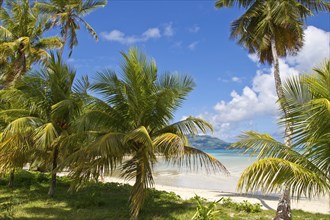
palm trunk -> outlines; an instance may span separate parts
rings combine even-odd
[[[67,40],[68,32],[69,27],[67,25],[65,28],[65,32],[63,38],[63,45],[60,50],[60,53],[61,57],[62,57],[64,50]]]
[[[290,192],[288,188],[285,188],[283,193],[280,198],[277,208],[276,216],[275,216],[274,220],[291,220],[291,214],[290,197]]]
[[[133,186],[130,198],[129,200],[130,204],[130,212],[131,216],[130,219],[133,220],[137,220],[139,214],[144,202],[148,186],[153,184],[152,169],[152,160],[153,155],[150,155],[145,146],[138,145],[136,148],[136,154],[132,160],[134,164],[136,167],[136,172],[135,176],[136,180],[134,185]]]
[[[130,198],[130,206],[131,220],[137,220],[141,207],[142,207],[146,189],[145,186],[145,181],[143,175],[144,175],[142,170],[143,170],[142,166],[144,166],[139,162],[138,162],[136,170],[136,180],[134,185],[133,186]]]
[[[57,163],[58,155],[59,151],[57,146],[55,146],[53,152],[53,159],[52,170],[51,183],[48,194],[49,196],[53,197],[55,193],[56,185],[56,180],[57,182],[56,175],[57,177],[56,173]]]
[[[5,80],[4,87],[4,88],[8,88],[9,86],[14,85],[17,80],[27,71],[26,63],[26,59],[25,54],[22,50],[21,52],[22,48],[18,53],[19,53],[19,57],[18,58],[16,62],[15,60],[14,67],[14,71],[13,73],[8,75]]]
[[[13,188],[14,184],[14,177],[15,169],[12,169],[10,173],[8,185],[8,187]]]
[[[279,67],[279,63],[275,40],[274,37],[271,41],[271,46],[273,58],[274,71],[275,85],[277,94],[280,101],[280,104],[286,118],[288,116],[287,111],[287,106],[280,76]],[[276,216],[275,216],[274,220],[291,220],[290,194],[290,193],[289,189],[285,186],[284,187],[284,191],[279,200],[279,202],[277,208]],[[285,133],[285,138],[284,142],[287,147],[291,147],[291,131],[290,124],[286,124]]]

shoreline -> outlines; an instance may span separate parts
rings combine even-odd
[[[233,201],[238,202],[242,202],[243,200],[247,200],[252,203],[259,203],[262,205],[262,209],[267,210],[276,210],[279,197],[274,194],[272,195],[248,194],[242,194],[235,192],[217,190],[211,189],[189,188],[185,187],[171,186],[157,183],[157,178],[152,188],[162,191],[173,192],[178,195],[183,199],[189,199],[197,195],[205,198],[209,201],[215,201],[223,197],[230,197]],[[307,212],[315,213],[330,214],[330,197],[324,197],[310,200],[302,197],[300,200],[291,200],[291,209],[300,209]],[[104,177],[102,182],[115,182],[125,184],[133,185],[135,181],[126,181],[123,179],[116,177]],[[232,184],[229,181],[228,184]]]

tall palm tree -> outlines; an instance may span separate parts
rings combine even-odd
[[[324,195],[330,192],[330,144],[329,140],[330,136],[330,113],[329,109],[330,103],[330,61],[327,61],[322,68],[315,69],[313,74],[309,75],[304,75],[287,80],[284,85],[284,90],[288,106],[288,111],[284,117],[282,122],[286,123],[290,122],[293,128],[292,139],[293,143],[291,148],[275,140],[271,136],[264,134],[259,134],[255,132],[248,132],[241,136],[239,141],[233,144],[233,147],[237,147],[244,148],[248,151],[258,155],[259,160],[245,170],[239,180],[238,189],[248,191],[256,191],[261,190],[265,192],[280,190],[284,183],[289,189],[292,195],[299,197],[304,195],[310,198],[316,196]]]
[[[82,18],[86,15],[90,13],[94,10],[98,8],[103,7],[107,4],[107,0],[49,0],[45,0],[36,3],[41,11],[48,14],[52,16],[51,26],[59,26],[61,31],[61,35],[64,41],[64,44],[61,50],[61,54],[63,53],[64,47],[68,40],[70,51],[69,56],[71,56],[73,48],[78,44],[78,41],[76,31],[80,29],[79,23],[82,23],[93,38],[98,42],[98,37],[95,31],[90,24],[89,24]]]
[[[322,1],[306,1],[286,0],[282,1],[270,0],[261,1],[251,0],[216,0],[216,7],[220,8],[225,7],[231,7],[235,5],[246,8],[246,12],[239,18],[232,23],[231,37],[238,40],[238,43],[248,49],[249,53],[253,53],[257,54],[261,63],[267,62],[274,65],[274,74],[276,91],[280,100],[281,108],[285,113],[287,108],[279,70],[279,57],[284,57],[289,53],[294,54],[299,51],[303,44],[303,19],[312,14],[312,11],[330,10],[330,3]],[[287,190],[284,190],[283,196],[280,199],[276,219],[282,218],[286,219],[290,219],[290,197]],[[285,130],[285,144],[289,147],[291,146],[290,139],[291,127],[289,123]]]
[[[34,153],[33,162],[34,164],[42,162],[44,164],[49,165],[52,175],[51,183],[48,195],[53,196],[55,192],[56,182],[56,174],[59,160],[65,158],[66,146],[66,139],[73,131],[71,127],[74,119],[80,114],[80,110],[83,106],[82,95],[78,93],[75,88],[80,88],[72,85],[76,73],[66,65],[61,59],[60,55],[51,54],[51,57],[45,66],[39,71],[34,72],[26,76],[21,80],[16,83],[15,88],[1,91],[9,99],[18,99],[23,100],[24,110],[29,113],[12,121],[4,130],[15,134],[17,129],[24,129],[32,128],[34,132],[32,135],[33,139]],[[10,135],[2,141],[5,141],[12,136]]]
[[[123,53],[124,62],[121,66],[122,71],[120,75],[108,70],[98,74],[91,88],[101,100],[96,99],[90,102],[89,110],[80,119],[80,129],[94,137],[87,137],[94,140],[91,144],[87,145],[74,154],[66,161],[71,170],[71,174],[78,183],[90,178],[96,179],[105,173],[110,174],[114,169],[119,168],[123,177],[129,179],[136,178],[130,197],[130,210],[132,219],[136,219],[143,204],[147,188],[153,186],[153,166],[158,160],[157,155],[163,155],[166,161],[182,166],[186,165],[196,169],[200,165],[205,166],[207,170],[212,169],[218,171],[228,172],[220,162],[211,156],[190,146],[185,135],[195,134],[199,131],[204,132],[211,129],[211,125],[201,119],[190,117],[184,120],[172,124],[168,123],[173,119],[173,112],[178,108],[189,92],[193,89],[194,84],[191,77],[167,74],[157,75],[156,63],[149,60],[135,49],[130,49],[127,54]]]
[[[47,17],[41,15],[35,5],[32,8],[28,0],[6,1],[6,8],[0,8],[0,18],[1,22],[0,29],[0,55],[1,53],[0,65],[5,64],[8,68],[2,74],[2,76],[5,87],[12,84],[24,74],[26,73],[33,63],[38,62],[42,60],[46,60],[49,56],[46,50],[62,47],[61,39],[57,37],[49,37],[43,38],[42,36],[46,28],[46,24],[48,20]]]

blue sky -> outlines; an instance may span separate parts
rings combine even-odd
[[[118,0],[109,2],[107,6],[92,13],[84,18],[96,29],[100,39],[97,44],[84,29],[78,32],[79,45],[75,48],[72,56],[69,60],[70,64],[77,69],[78,75],[87,74],[92,79],[94,74],[107,68],[119,71],[119,66],[122,60],[120,51],[126,51],[131,47],[137,47],[151,58],[156,60],[159,72],[176,72],[192,76],[197,86],[174,116],[176,121],[190,115],[202,117],[212,123],[215,129],[213,135],[231,142],[242,130],[255,130],[272,134],[280,138],[280,129],[275,125],[276,112],[275,97],[270,66],[261,66],[255,61],[255,57],[248,55],[247,51],[239,46],[229,38],[230,23],[243,12],[235,8],[218,10],[214,8],[214,1],[177,1],[173,0],[163,1],[132,1]],[[324,13],[307,20],[306,25],[306,46],[298,56],[281,60],[281,69],[286,75],[297,74],[303,71],[309,71],[314,66],[330,56],[329,41],[330,15]]]

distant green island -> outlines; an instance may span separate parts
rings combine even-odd
[[[218,138],[207,135],[198,135],[194,136],[188,136],[188,138],[190,145],[201,150],[211,150],[222,149],[226,149],[231,143],[226,142]]]

